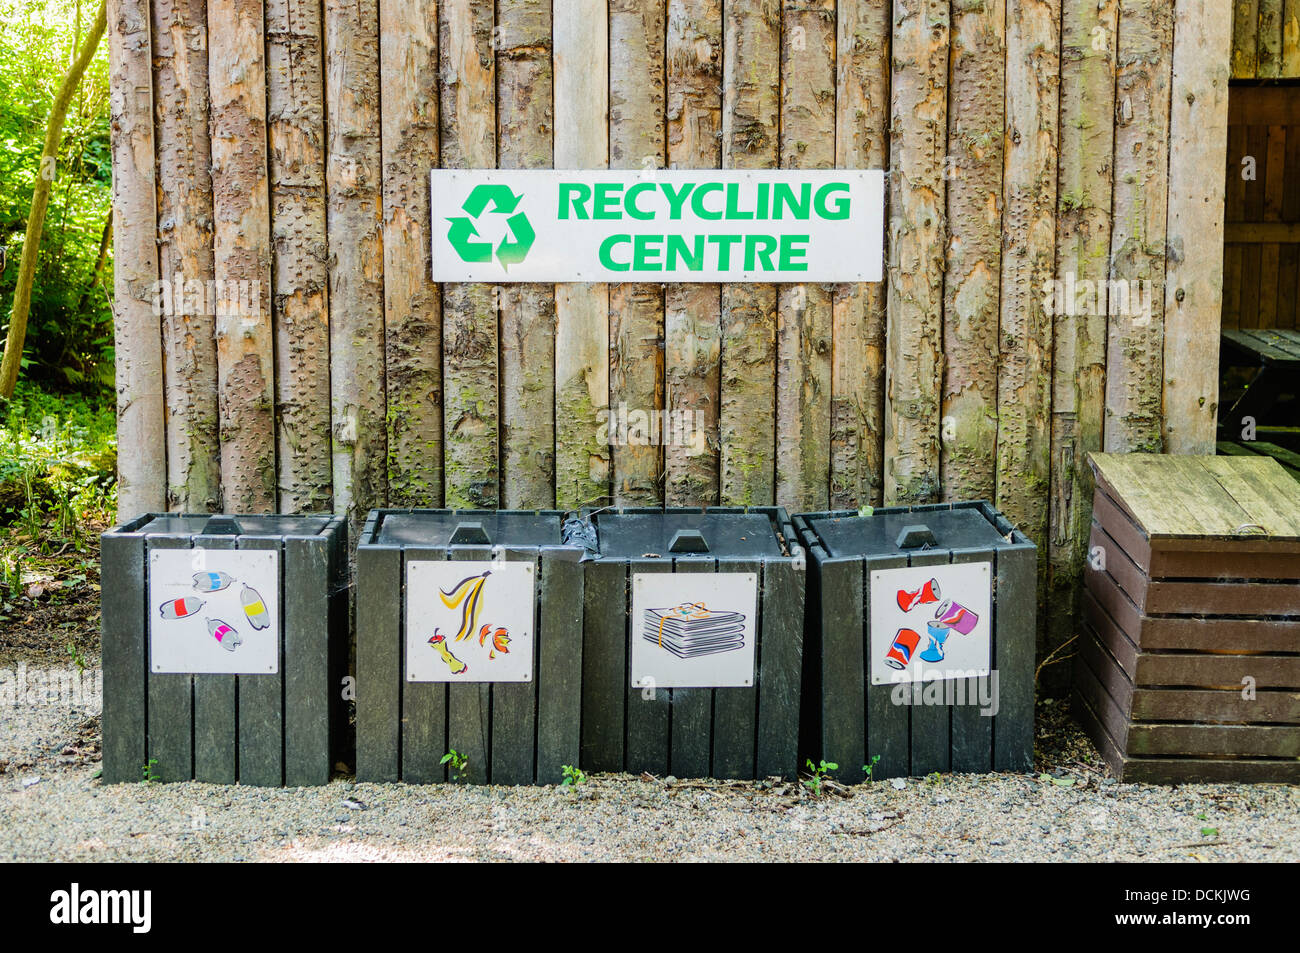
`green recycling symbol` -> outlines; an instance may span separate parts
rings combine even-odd
[[[483,183],[474,187],[461,207],[468,215],[447,218],[451,224],[447,238],[463,262],[470,263],[484,263],[492,261],[494,251],[491,242],[474,240],[479,234],[473,222],[492,205],[492,213],[505,215],[510,235],[502,240],[495,250],[497,259],[505,270],[525,259],[536,237],[528,218],[523,212],[515,213],[522,196],[516,196],[507,185]]]

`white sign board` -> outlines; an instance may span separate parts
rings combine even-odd
[[[530,562],[491,562],[463,560],[433,561],[408,561],[406,588],[406,680],[416,682],[526,682],[532,680],[534,649],[535,566]]]
[[[273,674],[278,672],[281,634],[280,599],[280,555],[278,550],[220,550],[196,548],[153,550],[150,555],[149,576],[150,667],[155,673],[232,674]]]
[[[989,675],[991,638],[991,563],[975,563],[873,570],[870,579],[870,680],[872,685]]]
[[[757,604],[757,576],[753,573],[679,574],[663,573],[633,573],[631,676],[633,688],[742,687],[753,686]]]
[[[881,170],[646,170],[642,171],[476,170],[438,170],[431,173],[432,279],[441,282],[877,282],[883,278],[884,174]]]

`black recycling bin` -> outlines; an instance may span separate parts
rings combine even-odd
[[[987,502],[878,508],[864,516],[855,511],[798,514],[793,520],[811,561],[804,743],[813,756],[840,764],[835,777],[850,782],[862,781],[868,767],[874,779],[952,771],[1027,770],[1032,766],[1036,592],[1036,548]]]
[[[342,519],[325,516],[147,514],[102,535],[103,778],[107,782],[191,780],[267,786],[327,784],[343,735],[342,684],[347,662],[346,526]]]
[[[556,511],[387,510],[371,511],[359,539],[356,569],[357,695],[357,780],[426,783],[445,781],[504,784],[556,783],[562,778],[562,766],[579,764],[583,582],[579,549],[562,546],[563,513]]]
[[[778,508],[590,510],[566,525],[566,540],[586,549],[583,619],[581,764],[586,770],[717,778],[796,777],[797,766],[806,565],[785,511]]]

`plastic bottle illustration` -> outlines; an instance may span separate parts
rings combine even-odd
[[[235,581],[233,577],[223,572],[198,572],[193,575],[193,586],[197,591],[207,593],[222,591]]]
[[[245,614],[253,628],[260,631],[269,627],[271,623],[270,615],[260,594],[254,589],[245,584],[241,593],[241,601]]]
[[[185,597],[169,601],[162,604],[159,609],[161,618],[168,620],[174,620],[186,618],[195,614],[205,605],[205,601],[192,597]]]
[[[209,632],[218,642],[221,646],[229,652],[234,652],[242,643],[239,633],[232,627],[220,620],[205,619]]]

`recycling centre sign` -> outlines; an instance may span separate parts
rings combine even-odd
[[[877,170],[718,170],[572,171],[434,170],[431,175],[432,279],[439,282],[880,282],[883,263],[884,172]]]

